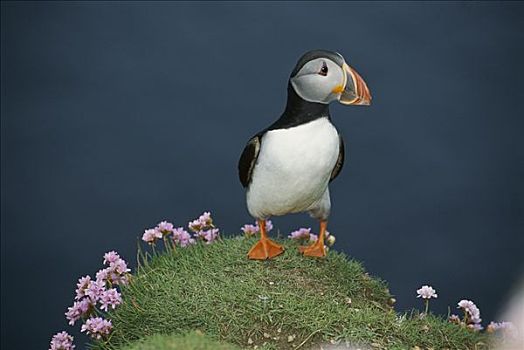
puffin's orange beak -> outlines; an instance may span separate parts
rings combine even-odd
[[[345,84],[343,87],[339,85],[332,91],[335,93],[339,93],[340,97],[339,99],[340,103],[347,105],[370,105],[371,101],[371,95],[369,90],[365,82],[359,74],[345,63],[343,65],[343,69],[345,76]]]

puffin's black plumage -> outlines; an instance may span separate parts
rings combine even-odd
[[[310,102],[303,99],[297,94],[289,81],[287,90],[288,94],[286,107],[280,118],[263,131],[264,132],[277,129],[285,129],[304,124],[322,117],[326,117],[331,120],[328,104]]]
[[[248,187],[251,181],[252,173],[256,163],[260,149],[261,142],[261,138],[258,134],[252,138],[251,138],[245,147],[241,155],[239,160],[238,167],[239,178],[244,188]]]
[[[344,164],[345,156],[345,151],[344,142],[342,137],[339,133],[339,153],[337,161],[334,168],[333,169],[330,178],[330,182],[332,181],[338,176],[342,169]]]

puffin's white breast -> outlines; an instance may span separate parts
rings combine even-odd
[[[339,152],[339,137],[337,131],[327,118],[321,118],[308,123],[286,129],[269,130],[262,138],[260,153],[252,175],[252,181],[247,192],[247,203],[250,214],[255,217],[260,218],[310,210],[319,202],[326,191],[332,171],[336,163]]]

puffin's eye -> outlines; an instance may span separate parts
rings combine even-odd
[[[328,68],[325,62],[323,62],[323,64],[318,74],[323,75],[321,76],[326,76],[328,72]]]

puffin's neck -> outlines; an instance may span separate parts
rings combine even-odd
[[[309,102],[301,98],[295,91],[290,82],[288,84],[288,95],[286,108],[280,118],[268,128],[268,130],[289,128],[315,120],[319,118],[326,117],[330,120],[329,105],[327,104]]]

